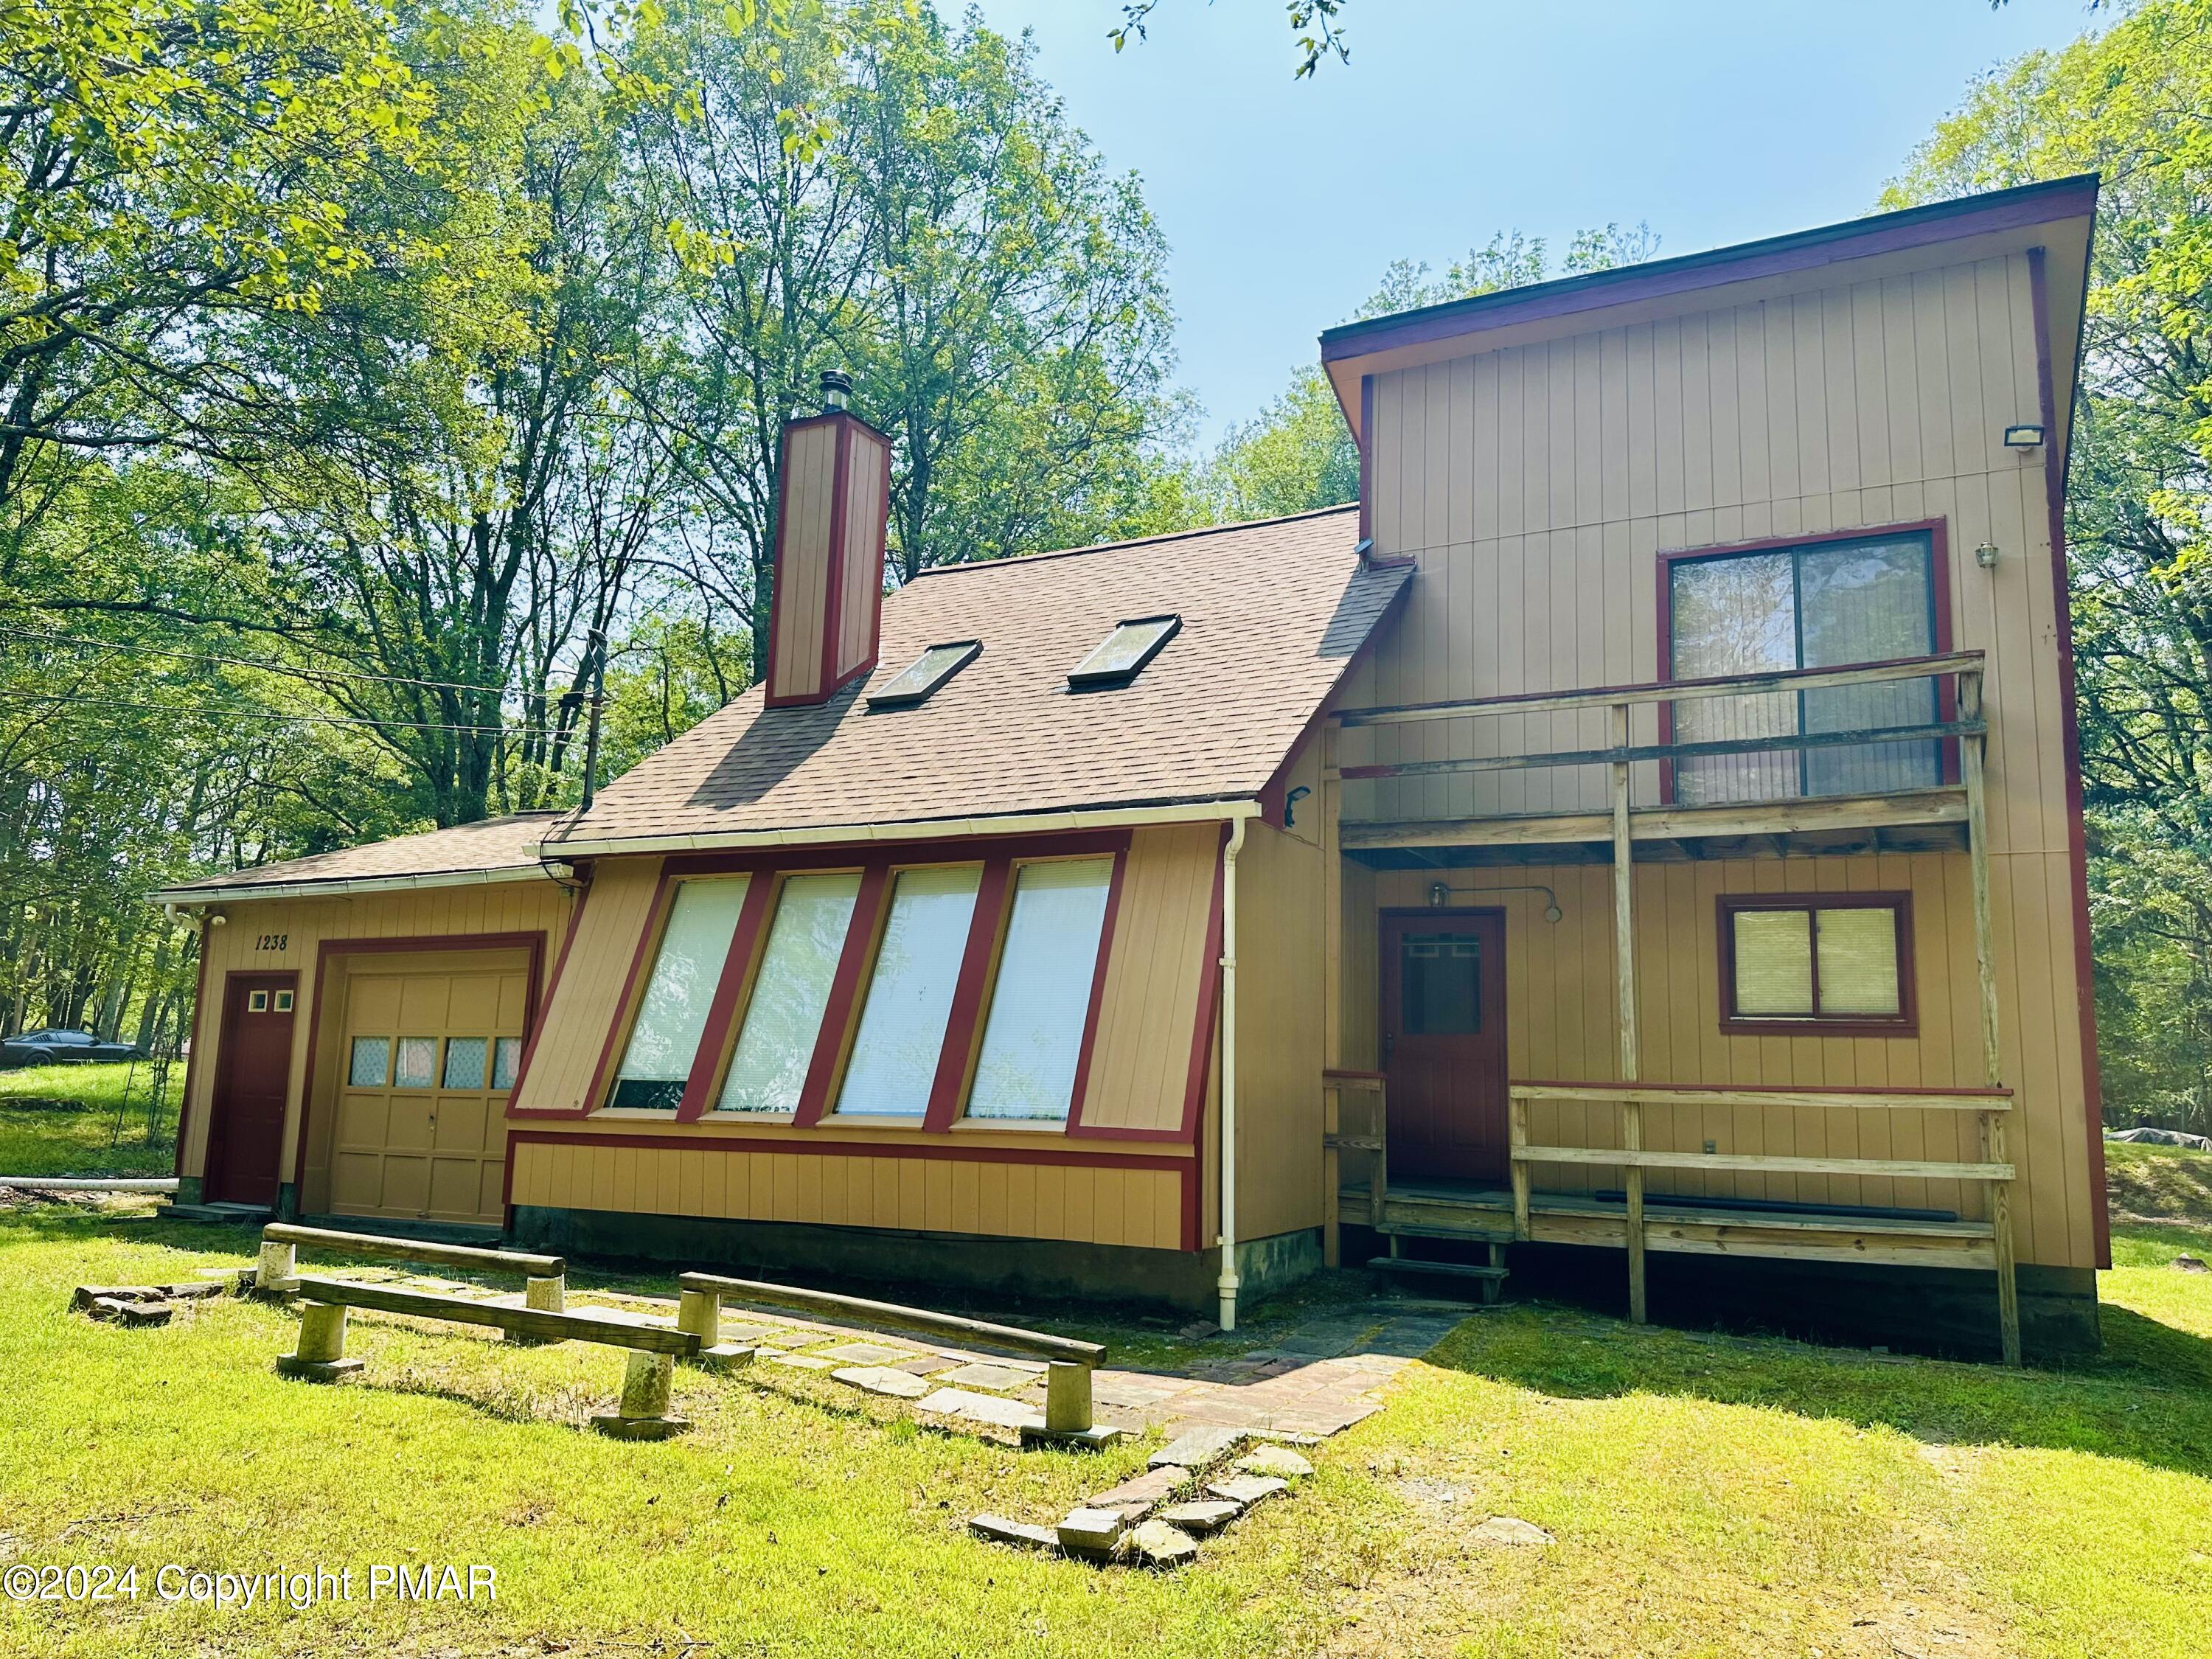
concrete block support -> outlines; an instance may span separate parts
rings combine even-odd
[[[673,1361],[670,1354],[636,1351],[628,1353],[623,1385],[616,1413],[594,1415],[592,1427],[613,1438],[629,1440],[662,1440],[690,1428],[689,1421],[668,1414],[672,1394]]]
[[[348,1310],[344,1306],[311,1303],[302,1304],[301,1332],[295,1354],[278,1357],[276,1368],[283,1375],[312,1382],[325,1382],[340,1381],[361,1370],[362,1361],[343,1354]]]

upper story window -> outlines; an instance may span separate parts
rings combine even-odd
[[[867,700],[871,709],[891,709],[918,706],[982,652],[980,641],[971,640],[930,646],[910,665],[878,691],[870,694]]]
[[[1909,902],[1902,895],[1840,895],[1815,896],[1723,896],[1719,902],[1723,1028],[1733,1031],[1910,1034],[1914,1028]]]
[[[967,1109],[969,1117],[1064,1121],[1069,1115],[1108,903],[1114,860],[1108,857],[1023,865],[1017,875],[1006,933]]]
[[[676,886],[647,984],[639,1005],[608,1104],[619,1109],[673,1110],[680,1103],[715,990],[723,971],[747,887],[745,878],[681,882]]]
[[[857,899],[860,878],[856,873],[792,876],[783,881],[745,1016],[716,1106],[721,1111],[790,1114],[798,1109]]]
[[[951,1020],[954,995],[980,887],[980,866],[904,870],[897,875],[836,1109],[841,1113],[921,1118],[926,1115]]]
[[[1680,680],[1863,664],[1934,654],[1939,650],[1937,574],[1932,534],[1917,532],[1813,540],[1798,546],[1677,558],[1668,566],[1668,678]],[[1686,758],[1674,764],[1675,799],[1688,804],[1888,792],[1934,786],[1942,781],[1939,744],[1929,739]],[[1938,719],[1936,685],[1932,678],[1680,702],[1674,706],[1674,738],[1685,743],[1929,725]]]
[[[1180,629],[1181,617],[1170,614],[1124,620],[1067,675],[1070,687],[1079,690],[1123,685],[1133,679]]]

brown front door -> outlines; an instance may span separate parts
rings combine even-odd
[[[1503,912],[1490,910],[1429,910],[1385,914],[1382,919],[1382,1042],[1386,1078],[1389,1171],[1394,1180],[1435,1177],[1504,1182],[1509,1176]]]
[[[277,1197],[279,1164],[293,1045],[296,975],[231,974],[227,978],[205,1194],[208,1200],[271,1206]]]

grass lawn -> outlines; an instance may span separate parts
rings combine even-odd
[[[146,1111],[152,1085],[149,1067],[143,1063],[38,1066],[0,1072],[0,1175],[167,1176],[173,1170],[174,1135],[183,1093],[184,1065],[173,1063],[156,1135],[149,1140]]]
[[[1875,1655],[2202,1656],[2212,1593],[2212,1279],[2168,1266],[2179,1250],[2212,1253],[2212,1228],[2126,1224],[2105,1282],[2106,1352],[2092,1361],[2025,1373],[1735,1336],[1632,1328],[1574,1309],[1526,1304],[1474,1316],[1392,1387],[1389,1408],[1319,1449],[1319,1480],[1294,1499],[1266,1506],[1171,1577],[1039,1559],[970,1541],[961,1522],[981,1508],[1042,1521],[1140,1464],[1147,1449],[1048,1455],[915,1429],[888,1407],[781,1366],[723,1381],[679,1372],[678,1406],[698,1426],[665,1445],[614,1444],[575,1427],[611,1398],[622,1361],[605,1348],[516,1349],[366,1316],[355,1328],[368,1380],[330,1389],[280,1381],[270,1366],[296,1330],[285,1310],[223,1299],[151,1332],[94,1325],[64,1310],[77,1282],[161,1282],[241,1258],[246,1236],[134,1212],[35,1203],[0,1212],[0,1353],[10,1401],[0,1440],[0,1562],[137,1565],[142,1598],[93,1607],[0,1603],[0,1653],[27,1654],[923,1656]],[[223,1610],[157,1600],[149,1577],[163,1563],[234,1571],[396,1562],[486,1563],[499,1572],[495,1604],[368,1602]],[[1543,1550],[1472,1547],[1466,1532],[1493,1512],[1522,1516],[1557,1535]]]

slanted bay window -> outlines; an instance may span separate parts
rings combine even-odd
[[[793,1114],[799,1108],[860,890],[860,877],[855,873],[789,876],[781,884],[775,916],[731,1063],[717,1102],[718,1111],[757,1114]]]
[[[1808,538],[1798,545],[1671,556],[1663,568],[1667,678],[1686,680],[1864,665],[1930,655],[1946,648],[1941,563],[1935,530],[1915,530]],[[1943,757],[1933,739],[1878,742],[1684,757],[1672,768],[1674,799],[1692,805],[1894,792],[1940,784]],[[1917,678],[1682,701],[1672,705],[1672,738],[1682,743],[1870,731],[1935,724],[1940,717],[1937,681]]]
[[[674,889],[655,956],[606,1104],[615,1109],[673,1111],[681,1101],[707,1021],[710,1004],[725,966],[748,884],[747,878],[737,877],[680,882]]]
[[[1083,1038],[1089,1023],[1113,869],[1111,858],[1037,862],[1019,868],[966,1115],[974,1119],[1066,1121],[1069,1115]]]
[[[885,855],[861,871],[767,870],[677,881],[605,1104],[609,1108],[676,1112],[680,1120],[780,1121],[800,1127],[878,1122],[944,1131],[964,1118],[978,1125],[1065,1127],[1076,1115],[1088,1037],[1096,1024],[1123,837],[1088,836],[1038,851],[994,853],[979,860],[896,865]],[[507,1058],[479,1050],[448,1062],[498,1076]],[[362,1053],[356,1066],[377,1069],[384,1056]]]
[[[948,1032],[957,981],[975,913],[981,866],[905,870],[897,875],[836,1109],[840,1114],[921,1118],[926,1115]]]
[[[1911,1035],[1917,1029],[1913,999],[1909,898],[1901,893],[1843,896],[1723,896],[1718,902],[1723,1030],[1739,1034]]]

